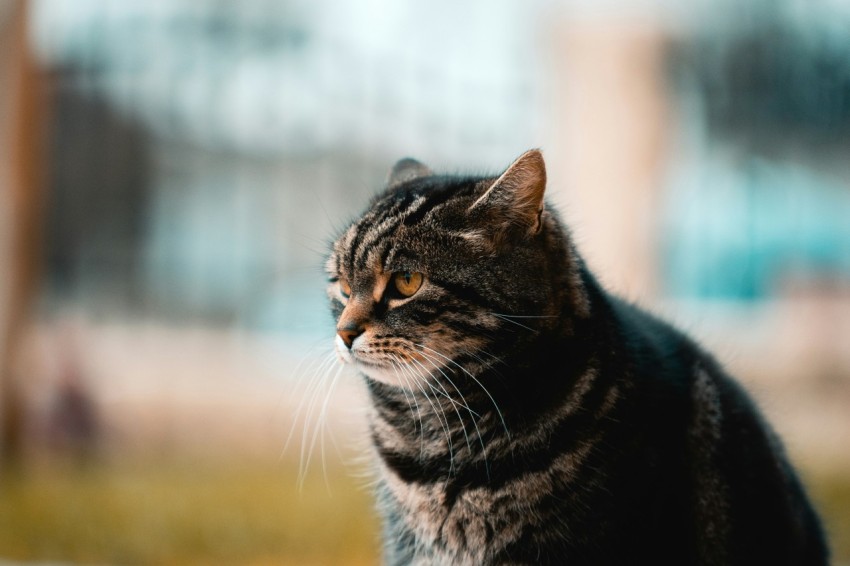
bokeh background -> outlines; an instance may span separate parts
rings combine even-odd
[[[550,176],[549,195],[568,219],[584,255],[608,287],[666,316],[706,344],[746,384],[781,434],[827,523],[837,564],[850,564],[850,4],[837,0],[722,0],[689,2],[520,0],[452,2],[285,0],[0,0],[0,563],[139,564],[372,564],[378,561],[378,523],[372,510],[358,379],[331,363],[332,324],[325,305],[321,260],[331,237],[363,208],[397,158],[409,155],[447,172],[497,172],[530,146],[543,148]]]

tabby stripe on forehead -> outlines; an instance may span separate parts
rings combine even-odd
[[[421,221],[428,213],[457,196],[456,192],[446,190],[430,196],[426,202],[426,206],[419,206],[416,210],[409,211],[403,222],[405,226],[411,226]]]
[[[388,261],[390,254],[396,249],[389,243],[385,243],[384,247],[380,253],[377,264],[385,271],[389,271]]]
[[[356,248],[352,247],[353,266],[359,269],[366,269],[368,265],[368,259],[369,253],[374,245],[398,227],[399,223],[403,221],[406,215],[417,212],[427,200],[423,195],[413,198],[408,197],[398,202],[398,206],[393,207],[382,216],[376,226],[367,231],[368,237],[361,240]]]
[[[376,243],[380,242],[385,236],[396,228],[399,223],[399,219],[395,217],[383,218],[380,223],[376,226],[364,231],[366,235],[359,244],[357,248],[352,248],[351,259],[352,268],[355,269],[363,270],[368,268],[368,258]]]
[[[355,262],[354,263],[355,250],[359,248],[362,240],[369,232],[367,226],[383,220],[384,218],[393,214],[400,208],[406,205],[407,198],[401,200],[393,201],[385,208],[376,209],[367,214],[357,223],[354,236],[351,242],[347,246],[349,253],[349,269],[354,270]]]

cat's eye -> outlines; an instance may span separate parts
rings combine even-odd
[[[351,289],[349,284],[345,280],[341,279],[338,281],[340,292],[344,298],[349,298],[351,293]]]
[[[422,273],[405,271],[406,272],[398,272],[393,275],[393,282],[397,291],[404,297],[409,297],[416,293],[422,285],[423,279]]]

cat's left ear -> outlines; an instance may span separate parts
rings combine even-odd
[[[495,230],[494,236],[497,241],[505,239],[513,235],[529,236],[537,233],[541,229],[546,181],[545,164],[540,149],[532,149],[521,155],[508,168],[468,210],[473,214],[483,214],[489,226]]]
[[[403,158],[394,165],[389,174],[387,181],[387,185],[388,189],[392,189],[402,184],[420,177],[429,176],[433,174],[431,170],[427,166],[416,160],[411,158]]]

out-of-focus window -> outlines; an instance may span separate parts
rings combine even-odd
[[[777,297],[787,285],[827,285],[850,280],[850,160],[847,156],[850,120],[850,6],[836,2],[758,1],[742,3],[733,10],[719,10],[707,16],[693,34],[681,40],[671,52],[672,83],[678,95],[680,112],[672,149],[663,246],[668,290],[675,295],[700,299],[716,298],[752,301]]]

